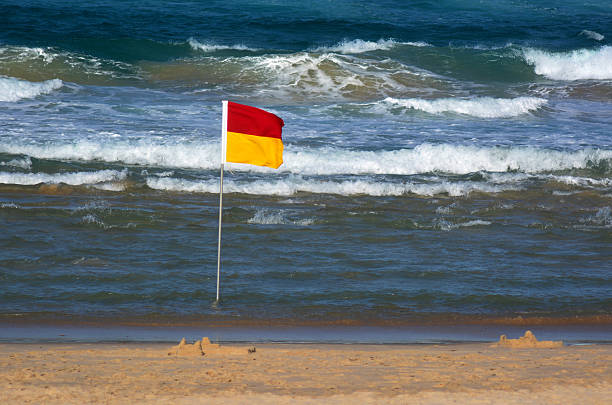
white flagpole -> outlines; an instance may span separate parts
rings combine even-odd
[[[218,249],[217,272],[216,301],[219,302],[220,278],[221,248],[222,219],[222,208],[223,186],[223,180],[224,164],[226,159],[227,139],[227,125],[228,101],[222,101],[222,131],[221,154],[220,177],[220,185],[219,208],[219,218],[218,241]]]
[[[221,242],[222,220],[222,207],[223,185],[223,176],[224,166],[222,162],[220,172],[220,185],[219,208],[219,218],[218,241],[218,249],[217,272],[216,298],[217,303],[219,300],[220,273],[221,246]]]

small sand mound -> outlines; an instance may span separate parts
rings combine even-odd
[[[255,348],[237,347],[222,347],[218,344],[211,343],[208,337],[203,337],[201,341],[197,341],[192,344],[187,344],[184,337],[177,346],[171,347],[168,353],[169,356],[173,355],[180,356],[199,356],[220,354],[223,355],[242,355],[255,353]]]
[[[555,348],[564,346],[562,341],[538,341],[532,332],[528,330],[523,336],[517,339],[507,339],[506,335],[501,335],[500,339],[497,343],[492,346],[496,347],[503,346],[503,347],[520,348]]]

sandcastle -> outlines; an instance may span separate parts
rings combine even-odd
[[[562,341],[538,341],[534,334],[530,331],[528,329],[523,336],[517,339],[508,339],[505,335],[501,335],[499,341],[492,346],[499,346],[515,348],[556,348],[564,346]]]
[[[193,344],[187,344],[185,338],[182,338],[178,345],[171,347],[168,353],[169,356],[175,355],[176,356],[205,356],[219,354],[227,355],[238,354],[238,355],[254,353],[256,351],[254,347],[250,348],[240,347],[222,347],[218,344],[211,343],[209,337],[203,337],[202,340],[195,341]]]

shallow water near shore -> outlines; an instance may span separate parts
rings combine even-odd
[[[33,324],[3,323],[0,332],[0,342],[37,343],[66,343],[143,342],[176,343],[183,337],[189,342],[199,340],[205,336],[218,343],[280,343],[355,344],[450,344],[489,343],[498,341],[501,334],[515,339],[523,335],[526,330],[532,330],[539,340],[550,340],[563,341],[564,345],[612,344],[612,328],[608,325],[546,325],[542,326],[490,325],[422,325],[399,326],[251,326],[214,327],[208,326],[166,326],[80,325],[72,323]]]
[[[173,5],[152,0],[133,7],[111,0],[103,7],[34,1],[5,3],[0,18],[0,120],[0,321],[97,323],[134,322],[143,325],[224,324],[239,328],[247,322],[296,325],[376,327],[387,325],[497,323],[516,318],[538,319],[541,325],[612,324],[612,52],[608,4],[540,2],[536,5],[505,1],[492,5],[453,2],[408,4],[390,1],[373,6],[351,2],[302,4],[186,2]],[[284,118],[284,164],[277,170],[230,164],[225,179],[221,304],[215,301],[221,99],[256,105]]]

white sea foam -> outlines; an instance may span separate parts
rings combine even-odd
[[[586,177],[574,176],[564,176],[548,175],[547,178],[552,179],[556,181],[570,185],[592,188],[593,187],[608,187],[612,186],[612,178],[608,178],[596,179]]]
[[[356,39],[349,41],[345,40],[331,47],[320,47],[312,49],[313,52],[332,52],[346,54],[355,54],[380,50],[388,50],[399,45],[404,45],[418,47],[426,47],[431,45],[425,42],[398,42],[391,39],[381,39],[377,41],[365,41],[361,39]]]
[[[230,180],[224,183],[224,193],[238,193],[258,195],[290,196],[301,192],[321,194],[387,196],[399,196],[409,194],[428,196],[440,194],[447,194],[451,196],[461,196],[476,192],[495,193],[519,188],[514,185],[508,185],[503,187],[491,184],[471,182],[452,182],[444,181],[429,184],[408,182],[404,183],[398,183],[382,182],[374,180],[356,180],[336,181],[305,179],[300,176],[289,176],[291,177],[275,180],[260,180],[245,182]],[[151,189],[180,192],[207,193],[219,193],[219,184],[217,180],[194,181],[184,179],[148,177],[145,182]]]
[[[561,175],[538,173],[511,173],[507,172],[503,173],[486,173],[485,178],[490,182],[497,184],[519,184],[519,183],[531,180],[548,181],[554,181],[574,186],[586,188],[595,188],[608,187],[612,186],[612,179],[608,178],[595,179],[581,176]]]
[[[42,94],[46,94],[63,86],[63,82],[58,79],[54,79],[41,82],[31,82],[14,78],[0,76],[0,102],[15,102],[27,98],[33,98]]]
[[[587,225],[594,225],[600,227],[608,228],[612,228],[612,212],[611,207],[607,206],[605,207],[599,208],[595,214],[587,217],[580,220],[583,224]]]
[[[428,100],[417,98],[400,99],[392,98],[387,98],[381,102],[385,107],[390,108],[400,107],[410,109],[423,111],[431,114],[452,113],[467,115],[482,118],[503,118],[519,116],[530,112],[535,111],[547,103],[545,99],[533,97],[520,97],[511,99],[507,99],[486,97],[479,97],[470,99],[447,98],[432,100]]]
[[[251,48],[241,44],[229,45],[222,45],[211,43],[201,42],[193,38],[188,38],[187,42],[191,47],[192,49],[201,51],[206,52],[213,52],[221,50],[229,50],[252,51],[258,51],[259,49],[255,48]]]
[[[518,171],[524,173],[533,173],[581,168],[587,168],[591,164],[612,158],[612,150],[586,149],[575,151],[560,151],[527,147],[484,147],[443,144],[422,144],[410,149],[371,151],[361,151],[333,147],[311,148],[294,146],[287,143],[284,154],[284,164],[277,170],[248,165],[228,164],[230,170],[261,172],[287,172],[308,175],[363,174],[384,174],[407,175],[435,172],[462,174],[477,172],[495,172]],[[159,144],[151,141],[127,142],[106,140],[103,144],[90,141],[79,141],[68,144],[51,144],[45,145],[0,143],[0,153],[20,154],[43,159],[50,159],[119,162],[129,164],[172,168],[173,167],[217,170],[220,163],[220,147],[219,143]]]
[[[308,93],[310,97],[341,98],[355,89],[369,87],[364,80],[368,77],[372,78],[371,90],[376,91],[375,87],[384,86],[386,80],[378,73],[369,75],[363,67],[347,58],[331,54],[324,54],[317,56],[306,53],[302,53],[289,56],[277,55],[270,57],[260,58],[254,67],[272,79],[272,86],[264,92],[273,92],[280,95],[297,96]]]
[[[102,183],[114,181],[119,181],[125,179],[127,175],[127,170],[122,171],[110,170],[101,170],[94,172],[77,172],[52,174],[42,173],[18,173],[0,172],[0,184],[28,185],[47,184],[57,184],[61,183],[71,185],[85,185]]]
[[[595,216],[591,217],[591,221],[592,221],[598,224],[608,226],[612,226],[612,212],[611,208],[609,206],[605,207],[599,208]]]
[[[156,176],[163,177],[168,177],[174,175],[174,171],[166,171],[159,173],[155,173]]]
[[[435,212],[439,214],[450,214],[452,210],[452,204],[448,206],[441,206],[437,208],[436,208]]]
[[[59,55],[48,48],[13,46],[4,46],[0,48],[0,61],[6,61],[10,62],[17,61],[28,61],[38,59],[47,64],[52,62]]]
[[[597,41],[601,41],[606,38],[605,37],[605,36],[597,32],[589,30],[584,30],[579,34],[585,36],[591,39],[593,39]]]
[[[81,218],[82,223],[89,224],[95,224],[103,227],[104,225],[105,224],[94,215],[92,214],[88,214],[84,216]]]
[[[582,49],[569,52],[552,52],[534,49],[527,49],[523,50],[523,56],[527,62],[535,67],[535,72],[540,75],[556,80],[585,80],[589,79],[600,80],[612,79],[612,46],[605,46],[595,49]]]
[[[108,225],[103,221],[93,214],[87,214],[81,218],[81,223],[86,224],[92,224],[106,230],[117,228],[126,229],[131,228],[135,228],[136,224],[130,222],[124,225]]]
[[[21,158],[13,159],[7,162],[0,162],[0,166],[7,166],[16,167],[27,170],[31,169],[32,163],[30,157],[24,157],[26,158]]]
[[[461,223],[452,223],[448,221],[442,219],[435,222],[435,227],[442,230],[447,231],[464,227],[482,226],[486,226],[491,225],[491,221],[477,220],[473,220]]]
[[[306,226],[310,225],[314,222],[311,218],[297,220],[293,220],[288,217],[287,213],[283,210],[277,210],[261,209],[257,210],[253,217],[246,222],[253,224],[270,225],[291,225]]]

